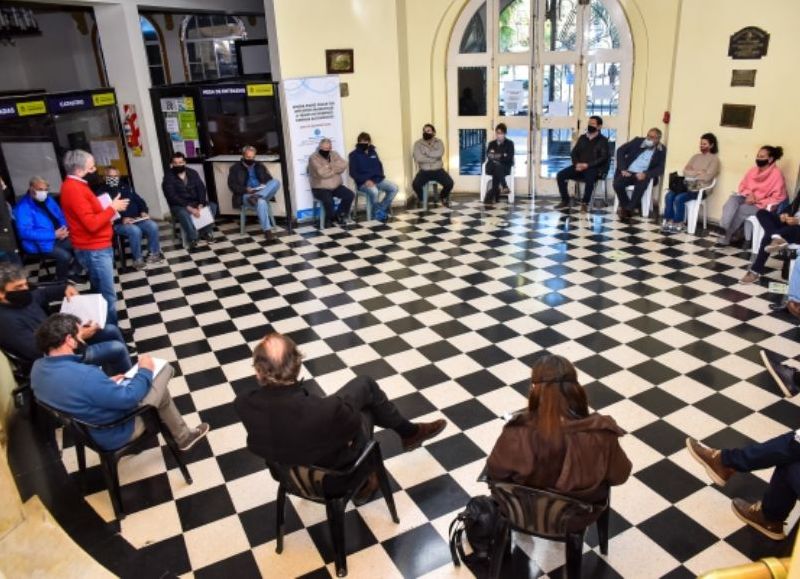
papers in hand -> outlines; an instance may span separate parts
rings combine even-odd
[[[157,358],[153,358],[154,367],[153,372],[154,377],[158,375],[164,368],[168,363],[166,359]],[[138,363],[130,368],[124,375],[124,379],[132,379],[137,373],[139,369]]]
[[[254,192],[262,190],[266,187],[266,184],[260,184],[257,186],[250,189]]]
[[[132,218],[128,223],[133,224],[144,221],[144,220],[148,220],[151,218],[147,217],[143,217],[139,216],[141,217]]]
[[[200,215],[198,218],[191,214],[191,218],[196,230],[200,231],[199,230],[205,227],[214,223],[214,218],[211,212],[210,207],[206,206],[200,210]]]
[[[105,209],[112,204],[112,200],[109,194],[105,193],[97,197],[103,209]],[[119,213],[115,211],[114,217],[112,217],[112,222],[117,220],[121,217]]]
[[[74,315],[78,317],[83,325],[93,322],[97,323],[101,329],[105,327],[108,310],[107,302],[103,296],[99,294],[84,294],[71,297],[70,299],[64,298],[61,307],[60,312]]]

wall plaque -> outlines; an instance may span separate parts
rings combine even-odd
[[[734,59],[762,59],[767,53],[770,35],[765,31],[757,27],[746,27],[731,35],[729,44],[728,55]]]
[[[730,86],[734,87],[754,87],[757,70],[753,69],[733,69]]]
[[[755,111],[756,107],[751,105],[723,104],[720,125],[728,127],[751,129],[753,125]]]

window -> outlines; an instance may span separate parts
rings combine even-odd
[[[163,39],[160,31],[148,17],[140,15],[140,24],[146,52],[152,86],[166,85],[171,82],[168,71],[165,65]]]
[[[182,25],[181,38],[188,78],[193,81],[214,79],[237,76],[238,72],[235,41],[246,38],[245,28],[241,19],[235,16],[217,15],[192,15],[185,18]]]
[[[484,3],[471,19],[462,38],[460,46],[460,53],[485,53],[487,49],[486,34],[486,4]]]

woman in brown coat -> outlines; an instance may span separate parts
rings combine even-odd
[[[566,358],[554,355],[545,355],[534,363],[532,370],[532,384],[529,396],[528,411],[517,415],[505,426],[488,460],[488,476],[493,481],[510,482],[561,493],[589,502],[604,501],[609,486],[623,484],[630,474],[632,464],[618,443],[624,432],[611,417],[589,412],[586,392],[578,382],[575,368]]]

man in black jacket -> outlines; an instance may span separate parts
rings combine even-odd
[[[499,202],[499,198],[501,189],[507,189],[506,176],[510,175],[513,169],[514,161],[514,146],[513,141],[507,139],[507,126],[503,123],[499,123],[495,129],[496,139],[488,144],[487,151],[486,174],[492,176],[492,186],[485,198],[485,204],[490,205],[494,202]]]
[[[273,333],[266,336],[255,348],[253,358],[257,378],[262,387],[240,394],[235,401],[235,407],[248,433],[247,444],[249,449],[267,461],[287,465],[312,465],[336,469],[346,468],[356,460],[371,437],[374,426],[392,429],[400,436],[404,450],[409,451],[419,447],[424,441],[436,436],[446,427],[446,421],[442,419],[427,423],[412,423],[403,417],[374,380],[367,377],[356,377],[331,396],[323,397],[307,390],[298,379],[303,357],[291,339],[280,334]],[[373,477],[359,494],[361,498],[370,496],[379,485]]]
[[[199,218],[203,208],[208,207],[213,215],[217,214],[215,204],[209,202],[204,182],[194,170],[186,167],[186,156],[180,152],[174,152],[171,158],[170,170],[165,173],[162,183],[162,189],[174,218],[178,220],[189,244],[189,250],[193,250],[198,245],[198,237],[208,242],[213,241],[213,222],[201,228],[198,233],[192,218]]]
[[[603,119],[596,115],[589,118],[586,133],[580,136],[571,152],[572,165],[559,171],[556,177],[561,199],[560,204],[554,208],[558,210],[569,209],[570,203],[567,188],[569,180],[583,181],[585,185],[580,211],[585,212],[592,197],[593,190],[599,175],[608,169],[609,159],[609,143],[607,138],[600,133],[603,123]]]
[[[637,137],[618,148],[616,156],[617,163],[613,186],[619,201],[618,215],[622,219],[629,219],[640,204],[641,198],[652,180],[654,187],[665,171],[666,147],[661,143],[662,133],[659,128],[651,128],[648,132],[646,138]],[[630,199],[627,194],[626,187],[633,185],[633,191]]]
[[[256,148],[247,144],[242,150],[242,160],[230,166],[227,183],[233,195],[232,201],[234,208],[240,209],[244,203],[255,206],[261,228],[267,242],[271,242],[274,238],[271,228],[268,203],[273,201],[281,183],[273,178],[263,163],[256,161]]]

